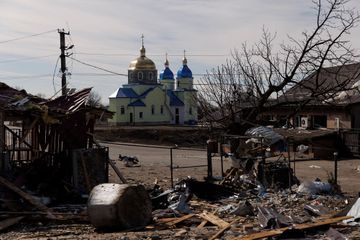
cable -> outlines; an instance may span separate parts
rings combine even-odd
[[[42,35],[52,32],[57,31],[57,29],[52,29],[54,30],[51,30],[39,33],[29,35],[21,37],[16,38],[3,41],[0,41],[0,44],[6,43],[10,42],[24,39],[33,37]]]
[[[0,79],[12,80],[12,79],[16,80],[17,79],[21,79],[34,78],[38,78],[49,77],[52,75],[50,74],[42,74],[40,75],[32,75],[24,76],[26,75],[22,76],[0,76]]]
[[[50,55],[46,55],[34,57],[20,58],[16,59],[12,59],[0,61],[0,65],[2,63],[9,63],[13,62],[24,61],[36,59],[45,58],[55,56],[58,54],[52,54]]]
[[[60,55],[57,59],[53,73],[52,80],[54,91],[56,94],[55,81],[54,80],[55,74],[57,67],[60,57]]]
[[[92,67],[96,69],[97,69],[110,73],[117,75],[124,76],[128,76],[127,74],[123,74],[119,73],[109,70],[108,70],[104,68],[93,65],[82,61],[69,56],[67,57],[69,58],[84,65]]]
[[[106,54],[108,53],[93,53],[79,52],[77,54],[81,55],[85,55],[104,56],[138,56],[138,54],[117,53],[112,53]],[[231,56],[228,54],[186,54],[186,56],[203,57],[220,57]],[[183,54],[168,54],[168,56],[183,57]],[[164,54],[150,54],[147,56],[164,56]]]

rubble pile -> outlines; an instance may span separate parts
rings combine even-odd
[[[173,228],[174,234],[178,234],[184,239],[193,238],[196,234],[196,239],[260,239],[266,237],[277,236],[289,238],[324,239],[330,234],[340,235],[344,237],[359,234],[359,227],[352,227],[348,225],[344,225],[342,221],[349,218],[346,214],[341,213],[341,210],[349,206],[352,200],[340,194],[318,194],[298,192],[298,186],[294,186],[290,189],[275,191],[269,189],[261,194],[245,195],[238,194],[234,192],[232,196],[226,196],[216,195],[217,200],[208,200],[208,196],[193,197],[187,203],[186,212],[181,208],[173,209],[169,203],[169,208],[153,211],[154,228]],[[336,230],[330,227],[336,225]],[[179,195],[189,193],[183,192]],[[196,196],[195,192],[192,196]]]

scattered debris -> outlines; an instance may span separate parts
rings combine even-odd
[[[353,225],[360,225],[360,196],[352,206],[351,208],[347,214],[347,216],[351,216],[352,218],[349,219],[344,221],[345,223]]]
[[[316,180],[318,181],[304,181],[304,182],[300,184],[297,191],[300,193],[312,195],[317,194],[328,194],[332,192],[333,191],[333,187],[330,183],[319,181],[321,180]]]
[[[231,214],[233,214],[237,216],[241,216],[245,217],[246,216],[253,216],[254,214],[254,210],[252,204],[247,201],[240,203],[236,209],[232,211],[231,210]]]

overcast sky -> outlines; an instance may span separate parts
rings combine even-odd
[[[233,49],[240,48],[242,43],[253,44],[260,38],[263,26],[277,34],[277,42],[286,42],[287,35],[298,37],[304,29],[310,29],[315,20],[315,13],[310,0],[159,0],[34,0],[0,0],[0,81],[14,87],[23,88],[33,94],[41,93],[48,97],[60,90],[61,79],[59,72],[60,63],[56,64],[60,53],[58,28],[63,28],[72,34],[66,38],[67,45],[75,44],[72,57],[84,62],[119,73],[126,74],[129,62],[138,56],[141,45],[140,35],[144,33],[146,53],[155,63],[159,72],[162,70],[166,51],[169,55],[170,67],[175,73],[181,65],[183,50],[187,53],[188,65],[194,74],[195,79],[208,70],[225,62]],[[127,81],[126,77],[112,74],[66,59],[71,76],[68,77],[69,87],[78,89],[91,87],[101,95],[103,103],[107,104],[109,95]],[[348,37],[355,48],[360,48],[360,30],[357,26]],[[360,9],[360,0],[352,0],[352,6]],[[26,36],[40,33],[40,35],[30,37]]]

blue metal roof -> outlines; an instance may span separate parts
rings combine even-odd
[[[116,98],[137,98],[138,96],[136,92],[131,88],[119,88],[117,94],[116,93]]]
[[[181,66],[179,70],[177,72],[177,77],[180,78],[192,78],[192,72],[187,65],[182,65],[184,66]]]
[[[167,90],[167,94],[170,98],[170,106],[184,106],[184,103],[176,96],[172,90]]]
[[[138,107],[142,107],[147,106],[139,99],[135,101],[128,104],[128,106]]]
[[[160,80],[174,80],[174,75],[172,71],[171,71],[169,67],[166,67],[162,72],[161,70],[160,77],[159,75]]]

